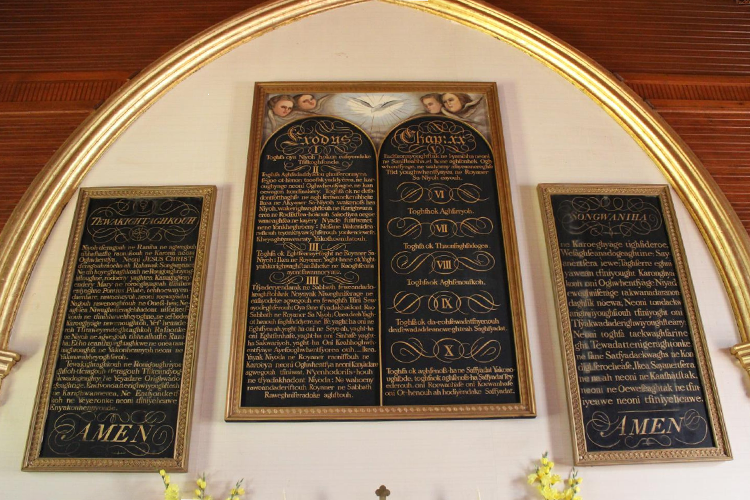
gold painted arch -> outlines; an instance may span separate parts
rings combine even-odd
[[[116,93],[95,113],[87,119],[55,154],[29,188],[0,234],[0,383],[20,356],[8,349],[15,316],[32,270],[47,238],[67,202],[71,199],[83,178],[110,144],[141,114],[171,88],[192,73],[227,52],[276,28],[308,16],[369,0],[279,0],[252,9],[226,20],[179,46],[154,63]],[[634,138],[657,165],[687,207],[706,241],[722,278],[735,315],[741,342],[733,350],[750,374],[750,239],[730,205],[697,157],[667,124],[633,92],[590,58],[551,35],[515,16],[475,0],[429,0],[425,1],[381,0],[386,2],[434,14],[480,31],[516,47],[547,65],[579,88],[605,110]]]

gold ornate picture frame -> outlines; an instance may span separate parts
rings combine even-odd
[[[159,470],[186,471],[203,298],[216,188],[212,186],[85,188],[80,193],[56,301],[23,466],[27,471],[148,471]]]
[[[557,312],[576,465],[601,465],[671,461],[730,460],[731,454],[707,348],[680,233],[667,186],[648,185],[540,184],[539,189]]]
[[[399,82],[292,82],[256,84],[245,192],[226,413],[226,420],[362,420],[513,417],[536,415],[514,223],[496,87],[491,83]],[[278,346],[265,339],[282,338],[280,315],[292,315],[292,311],[280,311],[305,294],[337,293],[360,286],[370,290],[364,300],[375,319],[365,321],[372,334],[367,346],[344,345],[342,357],[351,356],[350,361],[326,365],[325,342],[346,337],[351,324],[336,329],[325,326],[330,318],[317,319],[324,307],[307,310],[307,321],[284,323],[320,351],[300,353],[300,343],[285,338]],[[355,219],[337,219],[335,205],[327,205],[312,233],[304,235],[290,225],[285,229],[298,236],[282,241],[284,228],[276,232],[269,214],[281,215],[279,227],[303,220],[318,209],[314,203],[303,204],[304,211],[283,212],[302,198],[279,180],[300,176],[312,186],[312,179],[340,179],[348,169],[357,173],[357,188],[318,184],[315,200],[341,192],[368,193],[357,209],[362,238],[325,239]],[[392,318],[400,314],[466,315],[479,325],[478,315],[505,308],[507,326],[467,326],[472,341],[414,335],[391,342],[381,333],[388,316],[399,331],[426,332],[428,316],[409,322]],[[448,181],[422,172],[422,178],[396,165],[399,161],[421,164],[448,160],[453,157],[456,175]],[[296,271],[293,262],[272,268],[287,259],[310,263],[316,255],[342,266],[351,255],[369,261],[348,273],[300,263],[309,275]],[[458,236],[467,240],[478,234],[493,241],[466,256],[428,242]],[[438,208],[404,209],[385,220],[384,214],[398,205],[423,204],[442,196],[455,206],[438,218]],[[446,395],[453,368],[477,385],[482,370],[495,389],[470,389],[457,382],[453,387],[455,397]],[[428,239],[410,246],[398,242],[399,264],[381,254],[390,242],[409,237]],[[471,273],[479,273],[504,291],[504,303],[493,300]],[[480,200],[494,207],[489,216],[473,217],[469,205]],[[483,189],[460,177],[473,168],[482,169]],[[412,283],[384,299],[388,285],[395,283]],[[434,275],[457,276],[467,279],[441,282],[428,280]],[[383,196],[390,175],[405,181],[393,184],[393,192]],[[439,290],[438,283],[459,283],[458,290]],[[384,363],[384,352],[404,356]],[[472,159],[484,147],[482,167]],[[495,331],[497,337],[477,335],[477,331]],[[271,306],[271,297],[281,297],[281,306]],[[457,155],[468,163],[459,169]],[[360,239],[373,248],[358,247]],[[354,203],[342,197],[336,204]],[[248,403],[242,400],[253,398],[261,404]]]

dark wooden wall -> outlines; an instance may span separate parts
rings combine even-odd
[[[729,198],[746,227],[750,230],[750,5],[732,0],[491,0],[493,4],[530,21],[576,47],[618,75],[659,112],[698,154]],[[0,8],[0,228],[4,225],[12,210],[35,175],[78,124],[120,86],[164,53],[197,33],[256,4],[257,0],[120,0],[116,2],[93,2],[86,0],[2,0]]]

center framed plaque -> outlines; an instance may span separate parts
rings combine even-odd
[[[492,83],[429,83],[261,83],[256,85],[246,181],[226,415],[226,420],[329,420],[533,417],[535,408],[516,239],[496,88]]]

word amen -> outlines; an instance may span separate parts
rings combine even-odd
[[[628,435],[644,435],[671,434],[675,432],[680,432],[683,424],[684,417],[679,417],[679,423],[674,417],[664,418],[647,418],[640,420],[636,418],[632,419],[632,423],[627,420],[627,416],[623,416],[621,424],[619,426],[621,436]],[[630,427],[628,432],[628,425],[630,422]]]
[[[146,442],[156,426],[135,425],[131,424],[110,424],[108,427],[103,424],[98,424],[98,430],[94,429],[93,433],[89,436],[92,424],[88,423],[76,436],[81,436],[82,441],[96,441],[122,443],[129,442],[133,443],[140,442]]]

